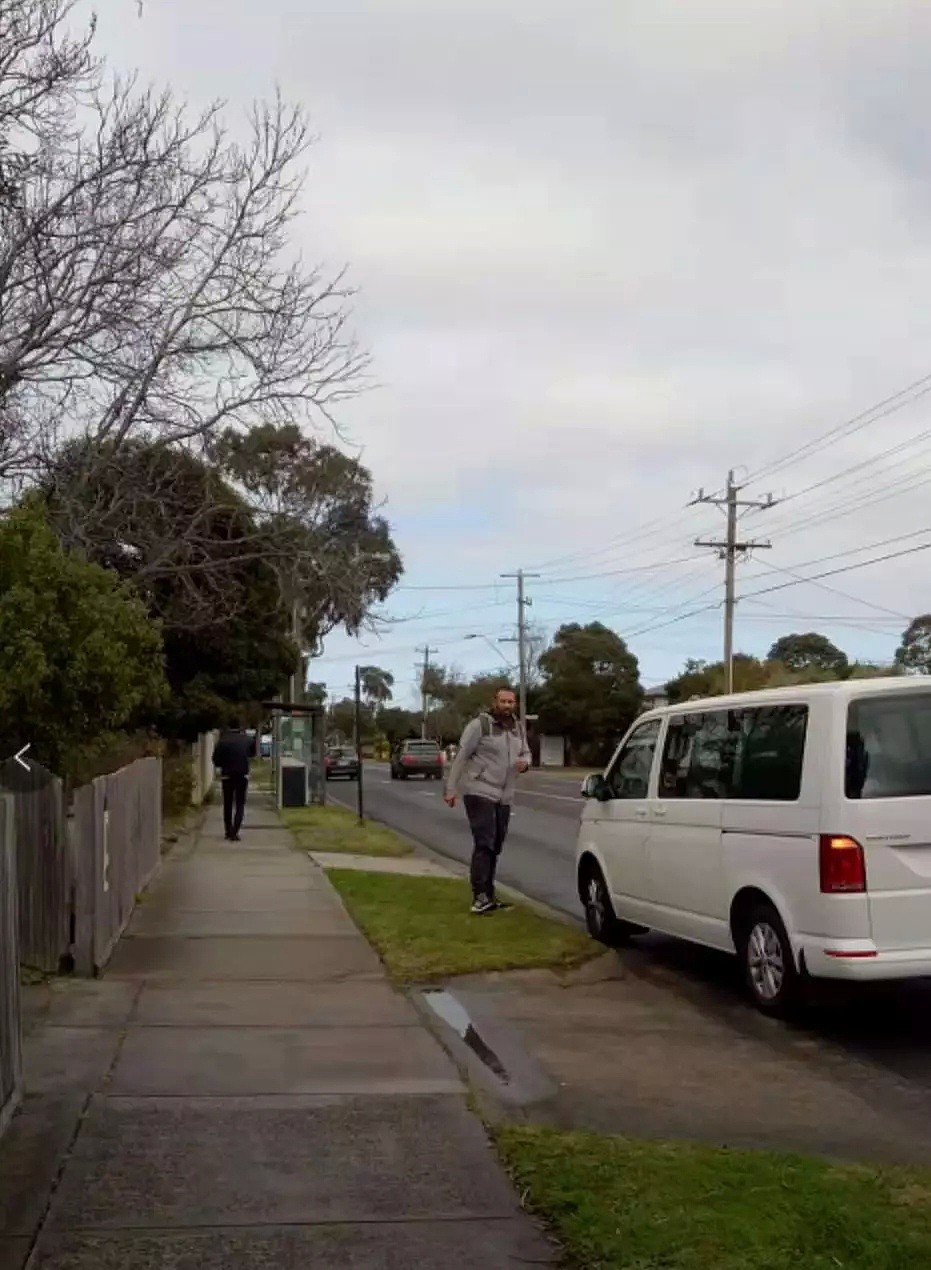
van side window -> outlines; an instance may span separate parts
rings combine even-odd
[[[800,795],[808,715],[808,708],[802,704],[767,707],[754,707],[733,711],[739,722],[739,737],[733,771],[731,797],[735,799],[769,801],[796,801]]]
[[[700,799],[750,799],[764,801],[796,801],[800,795],[802,770],[808,711],[806,706],[789,705],[701,712],[670,719],[659,779],[659,798]]]
[[[729,796],[737,736],[728,711],[712,711],[672,718],[668,729],[660,775],[659,796],[664,798],[715,799]]]
[[[653,719],[638,727],[629,737],[606,776],[606,782],[612,799],[643,799],[647,797],[650,776],[661,724],[659,719]]]

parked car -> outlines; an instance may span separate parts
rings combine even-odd
[[[442,779],[444,763],[443,755],[438,743],[433,740],[405,740],[395,749],[390,766],[391,779],[405,779],[418,774],[426,779]]]
[[[931,975],[931,685],[914,678],[865,680],[785,688],[696,701],[653,711],[635,721],[603,775],[588,777],[576,858],[578,889],[591,935],[610,944],[653,929],[738,955],[750,994],[763,1012],[783,1013],[792,1006],[805,976],[868,982]]]
[[[360,761],[359,756],[354,749],[345,747],[336,747],[328,750],[324,757],[325,776],[327,780],[339,778],[344,778],[350,780],[357,780],[359,776]]]

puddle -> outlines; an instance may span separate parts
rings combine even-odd
[[[500,1059],[484,1041],[476,1029],[467,1011],[460,1001],[449,990],[425,990],[423,997],[429,1007],[456,1032],[459,1037],[494,1074],[505,1085],[510,1084],[510,1076]]]

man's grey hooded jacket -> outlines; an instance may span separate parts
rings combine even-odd
[[[467,725],[462,735],[459,750],[449,772],[446,788],[447,796],[475,795],[497,802],[509,804],[513,801],[518,762],[523,761],[530,765],[531,755],[522,724],[516,720],[506,727],[490,715],[480,715]]]

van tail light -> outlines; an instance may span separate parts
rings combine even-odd
[[[819,851],[820,877],[821,892],[827,894],[862,893],[867,890],[864,850],[857,841],[847,836],[821,835]]]

